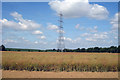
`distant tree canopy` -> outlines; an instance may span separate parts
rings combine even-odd
[[[62,51],[65,52],[96,52],[101,53],[105,52],[112,53],[120,53],[120,44],[117,48],[117,46],[105,47],[96,47],[86,48],[88,49],[84,48],[70,49],[66,49],[66,48]],[[1,51],[22,51],[35,52],[61,52],[61,50],[57,49],[50,49],[44,50],[30,49],[24,49],[10,48],[5,48],[5,46],[3,45],[1,45],[0,48]]]
[[[120,53],[120,44],[118,47],[118,53]]]
[[[3,45],[0,46],[0,51],[5,51],[5,46]]]
[[[113,46],[109,47],[102,47],[104,48],[100,47],[96,47],[88,48],[87,49],[83,48],[79,49],[81,48],[73,49],[65,49],[62,51],[67,52],[97,52],[102,53],[102,52],[115,53],[120,53],[120,46],[116,47],[117,46]]]

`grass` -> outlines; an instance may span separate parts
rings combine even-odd
[[[111,53],[113,54],[107,53],[77,53],[67,52],[63,53],[57,52],[23,52],[6,51],[2,52],[2,68],[5,70],[21,70],[38,71],[68,71],[66,72],[75,71],[81,71],[100,72],[107,72],[111,71],[114,72],[119,71],[118,62],[118,54],[116,53]]]

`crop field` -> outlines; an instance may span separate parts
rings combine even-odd
[[[81,72],[116,72],[120,71],[118,63],[118,53],[86,53],[68,52],[23,52],[7,51],[3,51],[2,54],[2,69],[5,70],[20,70],[37,71],[50,71],[59,72],[63,71],[70,72],[74,71]]]

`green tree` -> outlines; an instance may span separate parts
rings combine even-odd
[[[113,46],[112,45],[109,49],[109,52],[114,53],[118,52],[117,51],[117,47]]]
[[[80,52],[81,51],[79,47],[77,50],[76,48],[76,52]]]
[[[89,48],[88,47],[87,52],[93,52],[93,48]]]
[[[119,44],[117,52],[120,53],[120,46]]]
[[[0,48],[1,51],[5,51],[5,46],[3,45],[1,45]]]
[[[83,48],[82,47],[81,52],[85,52],[86,50],[87,49]]]
[[[94,47],[94,52],[99,52],[100,50],[100,48],[98,47]]]

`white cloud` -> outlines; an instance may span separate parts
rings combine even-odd
[[[57,30],[58,28],[58,26],[53,24],[49,23],[47,27],[48,29],[53,30]]]
[[[41,45],[44,45],[48,43],[45,41],[35,41],[34,44],[39,45],[43,44]],[[42,47],[43,46],[41,46],[41,47]]]
[[[90,41],[95,41],[104,40],[108,38],[108,36],[107,32],[103,32],[99,33],[95,33],[93,34],[89,33],[85,33],[80,36],[85,37],[85,40]]]
[[[93,34],[89,33],[85,33],[78,37],[74,39],[67,37],[63,37],[62,40],[63,38],[67,47],[68,45],[71,46],[69,44],[73,45],[77,45],[80,44],[85,45],[83,44],[88,45],[85,43],[91,43],[92,41],[93,44],[97,44],[94,42],[101,42],[99,41],[103,42],[101,41],[106,41],[107,38],[108,40],[108,33],[106,32],[100,32],[102,33],[97,33]],[[57,41],[58,43],[58,40]],[[82,42],[82,43],[81,44],[81,42]]]
[[[65,31],[64,30],[60,30],[58,26],[50,23],[49,22],[47,28],[50,30],[54,30],[58,33],[65,33]]]
[[[118,39],[118,37],[116,36],[113,38]]]
[[[109,37],[105,34],[103,33],[102,33],[98,34],[94,34],[93,37],[96,39],[104,39]]]
[[[19,39],[23,39],[21,41],[29,42],[30,41],[24,38],[26,37],[22,37]]]
[[[23,40],[26,38],[22,37],[20,38]]]
[[[82,37],[89,36],[91,35],[89,33],[85,33],[81,35]]]
[[[75,27],[76,29],[81,30],[85,30],[85,27],[81,26],[79,25],[81,24],[77,24]]]
[[[81,38],[79,37],[75,39],[72,41],[75,43],[77,43],[81,41]]]
[[[2,19],[4,20],[0,20],[0,21],[2,24],[3,29],[5,27],[7,27],[16,29],[20,28],[20,27],[19,23],[17,23],[13,21],[9,21],[6,19]],[[21,27],[22,27],[22,26],[21,25]]]
[[[66,41],[72,41],[72,39],[70,38],[65,38]]]
[[[63,30],[59,30],[59,27],[56,25],[49,23],[48,24],[47,28],[50,30],[54,30],[58,33],[65,33],[65,31]]]
[[[41,39],[45,39],[46,37],[45,36],[41,36]]]
[[[99,27],[95,26],[92,28],[87,28],[86,27],[87,31],[95,33],[96,32],[98,32],[97,28]]]
[[[38,30],[35,31],[31,33],[37,35],[40,35],[38,34],[42,34],[44,33]]]
[[[57,33],[65,33],[65,31],[63,30],[56,30]]]
[[[76,38],[72,39],[70,37],[70,41],[69,39],[67,40],[66,38],[65,42],[66,41],[65,45],[66,43],[66,47],[76,48],[80,47],[84,48],[82,47],[87,47],[102,46],[107,46],[116,45],[117,42],[116,41],[117,37],[116,36],[112,36],[111,38],[111,34],[108,32],[110,31],[106,32],[102,32],[92,33],[90,32],[82,34]],[[113,42],[110,42],[111,41]]]
[[[38,36],[39,39],[46,39],[46,37],[44,36]]]
[[[67,43],[76,43],[81,41],[81,38],[79,37],[75,38],[77,39],[72,39],[68,37],[64,37],[64,39],[66,42]]]
[[[119,37],[118,38],[119,34],[118,36],[119,32],[118,34],[118,28],[120,24],[120,20],[119,22],[120,16],[119,17],[120,13],[116,13],[112,19],[110,21],[111,26],[112,24],[111,31],[109,32],[111,37],[116,40],[118,39]],[[117,42],[118,41],[116,41],[116,42]]]
[[[87,41],[98,41],[92,38],[86,38]]]
[[[38,41],[33,42],[36,44],[38,44]]]
[[[11,15],[17,20],[23,21],[23,19],[22,15],[16,12],[14,12],[9,15]]]
[[[61,14],[63,14],[65,18],[73,18],[84,17],[88,17],[98,19],[106,19],[109,13],[107,9],[104,7],[100,5],[96,4],[89,4],[88,0],[64,0],[62,1],[56,0],[49,2],[50,7],[57,12],[57,14],[61,12],[63,13]]]
[[[96,41],[105,40],[109,38],[109,36],[108,32],[98,32],[96,33],[87,33],[81,34],[81,37],[85,38],[86,41]]]
[[[110,23],[112,26],[112,30],[116,30],[114,31],[118,30],[118,26],[120,23],[119,21],[118,23],[118,19],[120,19],[120,15],[119,17],[120,13],[116,13],[114,16],[114,18],[112,18]]]
[[[79,29],[80,25],[81,24],[78,24],[74,27],[77,29]]]
[[[4,45],[5,44],[10,43],[17,43],[17,41],[10,39],[5,39],[7,40],[3,40]]]
[[[98,32],[97,28],[98,30],[98,26],[94,26],[93,28],[87,27],[81,27],[80,24],[78,24],[74,27],[77,29],[82,31],[86,31],[95,33]]]
[[[106,19],[107,18],[109,13],[107,9],[103,6],[96,4],[91,5],[89,4],[90,5],[90,9],[88,10],[90,10],[88,14],[89,17],[97,19]]]
[[[2,22],[2,27],[7,27],[12,28],[16,30],[31,30],[41,27],[41,24],[39,24],[31,20],[24,19],[21,14],[17,13],[18,12],[13,12],[12,14],[11,12],[11,17],[12,15],[17,22],[13,21],[9,21],[6,19],[0,20],[1,24]]]
[[[67,37],[62,37],[60,38],[66,42],[73,42],[73,40],[71,38]],[[56,41],[58,44],[58,39]]]
[[[3,45],[4,43],[5,47],[10,48],[25,48],[29,49],[27,48],[32,49],[44,49],[48,48],[47,44],[46,46],[47,42],[38,40],[38,41],[33,42],[31,41],[27,42],[29,41],[26,42],[26,39],[23,37],[18,38],[21,40],[16,39],[18,40],[11,39],[7,39],[3,40]]]

